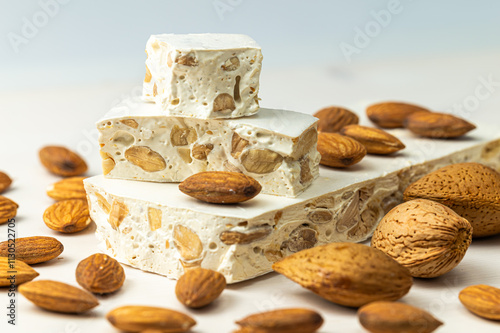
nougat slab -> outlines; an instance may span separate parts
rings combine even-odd
[[[177,115],[200,118],[234,118],[255,114],[259,109],[258,97],[260,72],[262,63],[262,55],[260,46],[251,38],[245,35],[227,34],[189,34],[185,35],[167,34],[151,35],[146,46],[147,59],[146,64],[146,74],[143,87],[143,97],[149,101],[155,101],[161,108],[166,115]]]
[[[262,185],[262,193],[293,197],[303,192],[318,175],[320,154],[316,151],[317,133],[317,119],[309,115],[290,111],[271,109],[262,109],[257,115],[235,119],[200,119],[161,115],[161,111],[156,104],[134,100],[128,100],[122,105],[116,107],[109,112],[111,116],[98,122],[99,137],[104,174],[109,178],[159,182],[179,182],[196,173],[204,171],[230,171],[241,172],[254,178]]]
[[[404,130],[390,130],[408,146],[405,150],[391,157],[370,155],[357,165],[345,170],[337,170],[321,166],[319,178],[298,198],[286,198],[261,194],[247,202],[236,205],[219,205],[200,202],[179,192],[177,184],[164,184],[108,179],[102,176],[84,179],[85,186],[90,204],[90,215],[97,225],[96,233],[106,252],[126,264],[173,278],[179,278],[186,268],[200,266],[218,271],[225,275],[228,284],[248,279],[270,272],[273,262],[300,250],[327,243],[344,241],[357,242],[365,240],[370,236],[380,219],[393,207],[403,201],[403,191],[412,182],[426,174],[446,165],[468,161],[474,161],[488,165],[500,171],[500,142],[498,128],[479,125],[477,130],[459,140],[435,140],[418,138]]]

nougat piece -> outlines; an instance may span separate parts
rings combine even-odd
[[[234,119],[205,119],[165,116],[161,114],[161,110],[156,104],[138,101],[130,102],[115,108],[108,113],[115,116],[98,121],[97,126],[100,133],[99,140],[104,174],[109,178],[161,182],[179,182],[192,175],[204,171],[231,171],[240,172],[255,178],[262,186],[262,193],[293,197],[303,192],[318,175],[320,156],[316,149],[317,139],[317,119],[309,115],[290,111],[263,108],[259,113],[253,116]]]
[[[260,46],[251,38],[245,35],[229,34],[163,34],[150,36],[146,46],[147,59],[146,64],[146,74],[143,87],[143,98],[148,101],[154,101],[160,106],[165,115],[178,115],[188,117],[205,118],[234,118],[255,114],[259,109],[258,97],[260,72],[262,63],[262,55]]]

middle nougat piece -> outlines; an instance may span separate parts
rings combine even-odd
[[[317,137],[317,118],[303,113],[272,109],[262,109],[257,115],[235,119],[204,119],[169,116],[164,116],[156,104],[130,100],[124,104],[116,107],[109,112],[112,117],[107,117],[98,122],[99,138],[104,175],[109,178],[113,178],[159,182],[179,182],[194,174],[205,171],[228,171],[241,172],[254,178],[262,185],[262,193],[291,197],[295,197],[306,189],[318,175],[320,156],[316,149]]]
[[[229,34],[189,34],[183,35],[171,34],[151,35],[146,46],[147,59],[146,64],[146,74],[143,87],[143,98],[148,101],[153,101],[160,105],[165,115],[175,115],[205,119],[210,118],[235,118],[255,114],[259,109],[258,98],[259,82],[262,60],[261,48],[253,39],[245,35]]]

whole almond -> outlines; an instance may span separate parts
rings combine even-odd
[[[380,154],[384,155],[393,153],[401,150],[405,148],[405,146],[399,139],[383,130],[365,126],[357,125],[348,125],[341,129],[340,133],[356,140],[362,144],[365,147],[368,154]]]
[[[472,228],[469,222],[447,207],[437,202],[423,199],[416,199],[404,203],[397,206],[384,216],[377,227],[372,237],[372,246],[382,251],[408,269],[413,277],[430,278],[441,276],[456,267],[463,258],[472,240]]]
[[[46,190],[47,195],[52,198],[59,201],[59,200],[78,199],[86,200],[86,193],[84,188],[83,181],[86,177],[69,177],[61,180],[49,186]]]
[[[19,292],[36,305],[50,311],[65,313],[80,313],[85,312],[95,307],[99,304],[98,300],[91,294],[79,288],[60,282],[48,280],[39,280],[25,283],[19,287]]]
[[[123,306],[110,311],[106,316],[107,320],[118,329],[129,332],[142,332],[146,331],[153,332],[185,332],[195,325],[196,325],[196,321],[189,316],[180,312],[164,308],[145,306]]]
[[[90,256],[80,262],[77,267],[76,272],[76,280],[83,288],[93,293],[102,294],[115,292],[122,287],[125,279],[125,274],[122,266],[114,259],[104,254],[98,253]]]
[[[79,176],[87,171],[87,166],[84,160],[76,153],[62,146],[45,146],[39,152],[39,157],[42,164],[53,174],[65,177],[75,176]]]
[[[37,277],[39,273],[25,263],[21,261],[4,257],[0,257],[0,287],[12,286],[12,284],[17,285],[30,281]]]
[[[381,251],[362,244],[350,243],[333,243],[316,247],[298,252],[272,265],[274,270],[331,302],[352,307],[358,307],[374,301],[383,300],[392,301],[401,298],[408,292],[412,285],[412,278],[410,273],[407,269]]]
[[[313,116],[319,119],[318,124],[318,131],[331,133],[340,131],[344,126],[354,124],[358,124],[359,118],[355,113],[347,109],[341,107],[332,106],[326,107],[316,112]]]
[[[178,300],[187,307],[194,308],[200,308],[209,304],[219,297],[226,286],[226,281],[224,276],[220,273],[212,270],[200,268],[188,269],[179,279],[176,285],[175,292]]]
[[[253,178],[237,172],[212,171],[198,173],[191,176],[184,180],[179,186],[180,191],[199,200],[211,203],[220,203],[227,204],[243,202],[255,197],[261,190],[261,185]]]
[[[0,224],[6,223],[7,222],[16,216],[19,205],[6,197],[0,195]]]
[[[500,233],[500,173],[489,167],[476,163],[460,163],[443,167],[425,176],[408,186],[404,193],[404,199],[405,201],[421,198],[439,202],[451,208],[458,214],[469,221],[473,228],[473,237],[480,237],[494,235]]]
[[[6,173],[2,172],[0,172],[0,193],[2,193],[9,188],[12,182],[12,180]]]
[[[337,133],[328,133],[320,132],[318,135],[318,140],[317,149],[321,156],[320,164],[332,167],[343,168],[353,165],[361,161],[367,153],[365,147],[357,141],[353,139]]]
[[[255,314],[254,314],[235,322],[242,327],[241,332],[277,333],[312,333],[317,331],[322,325],[324,321],[320,314],[311,310],[299,308],[292,308],[288,309],[282,309]]]
[[[369,303],[358,310],[358,317],[362,326],[370,332],[375,333],[430,333],[434,331],[443,324],[429,313],[419,308],[399,302],[389,302],[382,301]]]
[[[367,107],[366,111],[368,118],[378,126],[384,128],[400,128],[404,127],[404,120],[410,115],[416,112],[428,112],[430,111],[420,106],[415,105],[406,103],[396,102],[384,102],[371,105]]]
[[[420,112],[409,115],[404,122],[404,126],[412,132],[423,137],[436,138],[453,138],[461,136],[476,128],[476,126],[469,122],[463,119],[450,114],[429,112],[430,113]]]
[[[50,229],[58,231],[62,233],[75,233],[83,230],[88,227],[91,221],[87,200],[73,199],[56,202],[45,210],[43,217],[44,222]]]
[[[481,317],[493,320],[500,320],[500,289],[486,285],[474,285],[464,288],[459,294],[459,300],[469,311]]]
[[[51,237],[39,236],[35,236],[33,237],[17,238],[15,242],[15,255],[17,260],[20,260],[29,265],[41,263],[56,258],[63,252],[64,248],[63,244],[56,239]],[[9,245],[8,241],[0,242],[0,256],[5,257],[9,256]]]

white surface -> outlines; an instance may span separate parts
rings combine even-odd
[[[161,34],[152,36],[152,40],[156,40],[171,45],[174,49],[182,51],[209,50],[224,50],[231,49],[254,48],[260,49],[260,47],[255,40],[248,36],[235,34],[212,34],[209,33],[205,34]]]
[[[38,161],[37,152],[41,146],[52,143],[63,144],[80,151],[90,164],[89,176],[101,173],[94,123],[107,112],[117,98],[136,94],[142,78],[129,83],[31,90],[0,93],[0,111],[2,116],[1,147],[2,157],[0,167],[14,178],[13,188],[4,194],[21,204],[17,221],[17,236],[48,235],[57,237],[66,246],[61,259],[35,266],[41,278],[54,279],[76,285],[74,271],[79,261],[96,251],[97,242],[92,227],[80,234],[61,235],[47,228],[42,221],[43,212],[53,201],[45,195],[45,187],[59,179],[45,171]],[[264,106],[286,108],[311,113],[328,104],[338,104],[346,106],[361,114],[366,104],[386,99],[397,99],[416,102],[435,109],[446,109],[476,122],[488,122],[493,126],[500,124],[500,91],[498,84],[476,105],[461,110],[452,108],[475,96],[477,87],[485,85],[478,79],[492,76],[493,81],[499,80],[498,54],[491,53],[469,57],[411,60],[407,62],[386,62],[349,69],[314,67],[263,71],[261,92]],[[104,315],[115,307],[126,304],[139,304],[163,306],[187,312],[199,321],[193,332],[227,332],[236,327],[233,322],[251,313],[283,307],[300,306],[316,309],[323,315],[326,321],[320,332],[365,332],[358,323],[355,310],[341,307],[325,301],[281,276],[270,274],[257,279],[228,287],[220,299],[209,308],[199,311],[187,311],[177,301],[174,294],[174,281],[126,267],[127,278],[122,289],[116,294],[99,298],[101,305],[86,315],[76,316],[51,313],[38,309],[20,295],[17,299],[19,324],[16,331],[6,324],[6,316],[2,313],[0,321],[0,332],[44,332],[57,333],[96,332],[110,333],[118,332],[105,321]],[[500,267],[498,254],[500,235],[486,239],[474,240],[464,259],[456,269],[444,276],[433,280],[417,280],[407,296],[402,301],[427,309],[446,324],[435,332],[499,332],[500,323],[481,319],[468,312],[457,300],[458,291],[469,285],[483,283],[500,287]],[[8,299],[6,290],[0,290],[0,305],[5,314]],[[7,227],[0,224],[0,240],[7,239]]]

